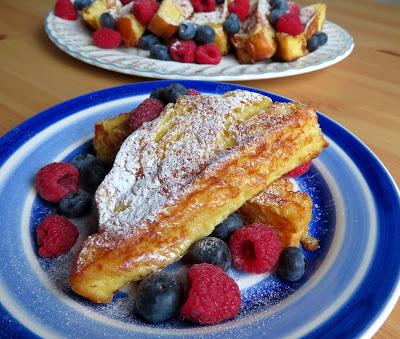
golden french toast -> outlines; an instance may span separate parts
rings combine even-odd
[[[304,25],[304,30],[300,35],[293,36],[280,32],[276,32],[277,50],[277,56],[284,61],[292,61],[307,54],[308,53],[307,46],[307,42],[312,35],[321,30],[325,20],[326,12],[326,5],[322,3],[318,3],[302,8],[301,10],[300,17],[301,21]]]
[[[71,274],[71,287],[77,293],[95,302],[102,303],[109,302],[115,292],[131,281],[138,280],[178,260],[194,242],[212,233],[214,227],[239,208],[248,200],[267,188],[272,182],[299,165],[316,157],[327,144],[321,133],[315,110],[296,103],[276,103],[272,105],[269,98],[256,93],[238,90],[219,96],[181,96],[175,105],[169,104],[157,119],[143,125],[126,139],[117,155],[112,169],[96,192],[96,201],[99,213],[99,232],[90,236],[83,245]]]
[[[191,16],[193,12],[193,7],[190,0],[163,0],[156,14],[152,18],[147,28],[149,30],[156,35],[163,38],[168,38],[172,37],[177,30],[180,23]]]
[[[123,43],[126,47],[130,47],[137,46],[139,43],[140,39],[144,33],[147,28],[139,22],[133,14],[127,14],[120,16],[117,20],[116,25],[116,29],[121,35]]]
[[[240,63],[253,63],[270,58],[275,54],[276,48],[275,33],[268,20],[270,6],[267,0],[252,0],[250,13],[248,19],[242,24],[239,32],[231,36],[230,40],[235,48],[237,58]]]
[[[115,156],[119,150],[122,143],[127,138],[130,133],[129,123],[129,113],[122,113],[112,118],[103,120],[95,124],[95,135],[93,141],[93,146],[96,153],[96,157],[102,160],[109,162],[114,162]]]
[[[239,209],[239,213],[244,217],[246,223],[259,223],[271,225],[276,231],[281,241],[282,247],[298,246],[301,239],[308,231],[308,225],[312,216],[312,201],[308,194],[303,192],[295,191],[293,185],[288,178],[282,177],[275,181],[264,191],[248,201]]]
[[[223,28],[223,24],[228,14],[228,0],[225,0],[224,3],[216,7],[216,10],[211,12],[196,12],[191,16],[190,21],[196,25],[210,25],[214,30],[216,34],[216,37],[213,43],[217,45],[220,50],[222,55],[225,55],[229,53],[229,44],[228,37]]]

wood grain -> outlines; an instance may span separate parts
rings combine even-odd
[[[356,48],[350,57],[338,64],[321,71],[293,77],[267,80],[247,81],[242,84],[267,90],[313,105],[326,114],[349,129],[368,145],[378,156],[389,170],[397,183],[400,183],[400,114],[398,101],[400,93],[400,5],[362,0],[355,1],[328,1],[328,19],[347,29],[354,36]],[[51,106],[79,95],[104,88],[127,83],[144,81],[148,79],[115,73],[97,68],[79,61],[65,54],[50,42],[43,28],[43,21],[54,2],[50,0],[34,1],[12,0],[1,0],[0,5],[0,101],[0,136],[29,117]],[[398,304],[374,338],[391,338],[400,337],[400,304]],[[310,1],[301,1],[302,4],[310,4]]]

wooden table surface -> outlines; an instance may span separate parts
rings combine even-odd
[[[400,181],[400,112],[399,108],[400,82],[400,6],[393,1],[328,1],[328,19],[344,27],[355,37],[355,49],[350,57],[338,64],[323,70],[293,77],[266,80],[246,81],[242,84],[274,92],[314,106],[353,132],[371,148],[383,162],[399,185]],[[43,28],[43,21],[47,13],[53,7],[54,0],[29,1],[17,0],[0,0],[0,136],[29,117],[51,106],[79,95],[104,88],[127,83],[146,81],[147,79],[110,72],[84,63],[65,54],[50,42]],[[396,307],[374,338],[400,337],[400,302]],[[302,0],[303,4],[310,3]]]

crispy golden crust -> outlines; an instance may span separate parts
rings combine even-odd
[[[93,235],[86,241],[71,275],[71,287],[77,293],[95,302],[102,303],[109,302],[116,291],[131,281],[137,280],[178,260],[194,242],[211,233],[215,226],[250,199],[262,191],[275,180],[293,168],[316,157],[327,144],[320,131],[315,111],[299,104],[274,104],[273,107],[254,116],[240,127],[240,140],[233,145],[226,145],[230,150],[222,157],[218,157],[201,172],[187,189],[176,199],[164,206],[153,222],[149,222],[134,228],[134,232],[128,237],[105,231]]]
[[[287,178],[283,177],[274,182],[263,192],[248,201],[240,208],[239,213],[243,216],[247,223],[261,223],[271,225],[276,231],[280,238],[283,247],[298,246],[301,239],[308,231],[308,225],[312,216],[312,200],[306,193],[294,191],[292,183]]]
[[[134,15],[130,14],[123,16],[118,19],[116,25],[116,30],[120,33],[125,46],[128,47],[137,46],[145,30],[145,26],[144,26],[136,19]]]
[[[172,37],[178,29],[178,25],[167,22],[165,19],[158,14],[155,14],[152,19],[147,28],[153,33],[158,36],[166,39]]]

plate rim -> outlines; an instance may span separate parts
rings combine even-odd
[[[42,129],[66,117],[89,107],[121,98],[126,97],[149,93],[149,89],[156,87],[161,87],[174,81],[168,80],[162,80],[160,81],[151,81],[117,86],[92,92],[73,98],[50,107],[31,117],[0,137],[0,166],[27,141]],[[386,298],[380,305],[380,309],[376,311],[370,322],[358,333],[363,336],[367,337],[371,336],[376,332],[386,319],[395,306],[400,294],[400,267],[397,267],[397,283],[391,286],[389,293],[387,293]],[[374,154],[370,148],[366,145],[355,135],[343,126],[332,119],[319,112],[320,117],[328,123],[338,129],[350,139],[354,140],[361,147],[366,151],[368,156],[373,158],[378,166],[384,179],[388,181],[389,187],[397,197],[398,205],[400,201],[400,192],[393,178],[380,159]],[[219,83],[191,80],[188,81],[178,81],[186,86],[198,88],[205,87],[212,88],[213,91],[217,92],[220,86],[223,91],[224,87],[229,89],[236,88],[244,89],[282,99],[286,101],[292,100],[274,93],[255,88],[227,83]],[[115,93],[111,99],[107,94]],[[22,325],[19,323],[25,330],[29,330]],[[55,114],[55,112],[61,112],[61,114]],[[2,312],[2,308],[0,308],[0,315]]]
[[[44,22],[44,28],[47,35],[52,42],[61,50],[72,57],[90,65],[111,71],[123,74],[139,76],[158,79],[183,80],[189,80],[191,79],[209,81],[240,81],[277,78],[298,75],[315,71],[326,68],[340,62],[349,56],[352,52],[355,46],[354,37],[345,29],[339,25],[328,20],[324,20],[331,25],[333,25],[336,30],[340,30],[346,35],[349,40],[347,48],[330,60],[320,62],[314,65],[309,65],[297,68],[291,68],[284,70],[279,70],[264,72],[245,72],[244,74],[234,75],[187,75],[179,73],[169,72],[162,72],[142,70],[137,67],[128,68],[120,67],[107,63],[103,63],[93,58],[89,58],[76,51],[71,50],[69,46],[60,42],[58,38],[54,35],[50,28],[50,20],[54,18],[57,19],[54,14],[53,10],[49,10]],[[280,62],[280,64],[288,64],[291,62]],[[210,67],[216,67],[212,65]],[[163,63],[164,61],[159,61]]]

